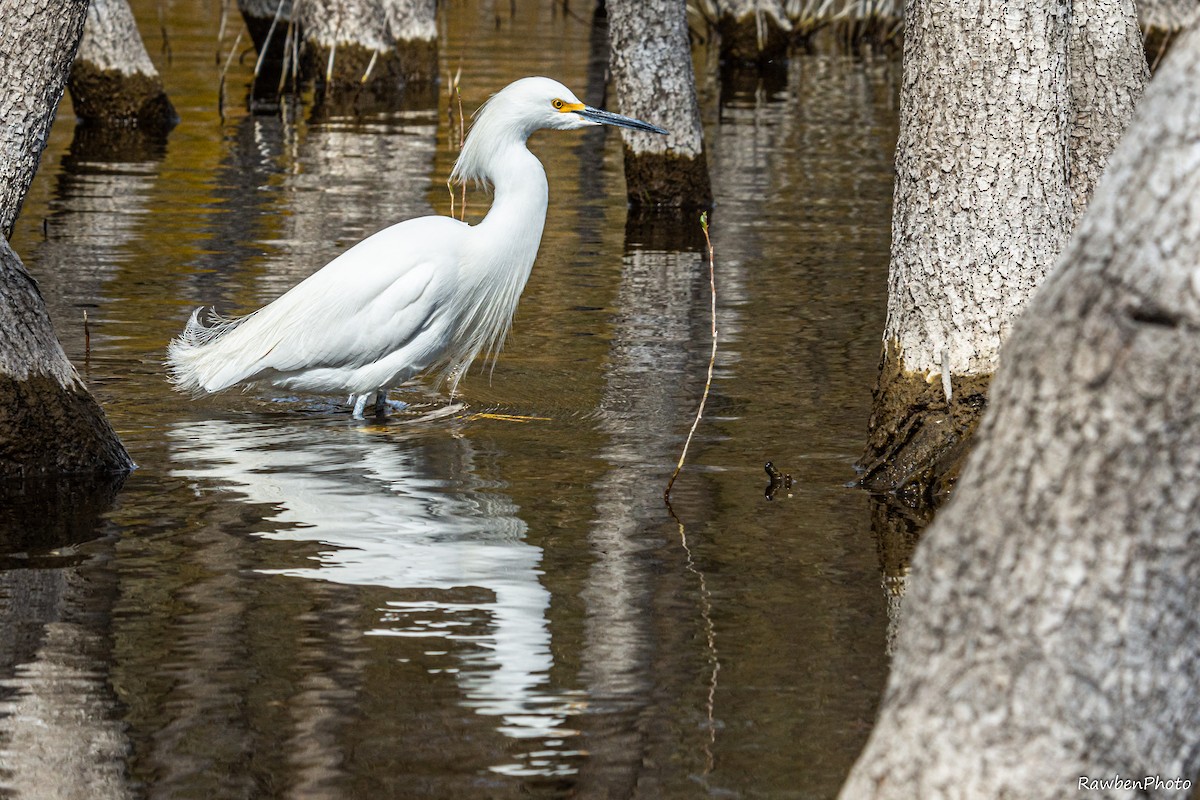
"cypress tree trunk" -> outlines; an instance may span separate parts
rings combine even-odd
[[[723,62],[762,63],[781,60],[786,57],[792,26],[780,0],[718,0],[717,7],[717,27],[720,38],[720,57]]]
[[[616,111],[658,125],[671,132],[668,136],[623,129],[625,175],[629,202],[633,205],[703,208],[712,206],[712,192],[707,166],[687,29],[685,0],[609,0],[610,69],[616,92]]]
[[[11,234],[23,200],[35,173],[65,85],[67,74],[83,29],[88,0],[0,0],[0,79],[5,90],[0,93],[0,138],[0,234],[7,239]]]
[[[82,39],[70,73],[69,86],[76,115],[83,121],[104,124],[132,125],[148,130],[166,132],[178,122],[178,117],[165,92],[161,78],[145,48],[127,0],[91,0]]]
[[[306,76],[315,80],[326,96],[355,92],[365,87],[377,96],[384,97],[396,94],[411,86],[428,86],[437,80],[436,0],[306,0],[296,8],[306,47],[301,64]]]
[[[1200,37],[1193,31],[1169,55],[1061,259],[1013,330],[979,437],[954,498],[940,513],[917,549],[891,675],[875,730],[842,791],[843,798],[1060,798],[1088,789],[1087,797],[1190,797],[1178,778],[1195,780],[1200,761],[1200,639],[1195,634],[1200,592],[1200,303],[1200,213],[1196,131],[1200,129]],[[1079,782],[1159,776],[1144,791]]]
[[[888,308],[881,368],[867,448],[862,460],[864,485],[873,490],[901,492],[914,502],[928,500],[952,480],[981,413],[1003,339],[1056,258],[1141,93],[1147,73],[1132,0],[1077,1],[1035,0],[1022,4],[991,0],[966,5],[954,0],[908,0]]]
[[[99,408],[82,383],[58,342],[38,288],[6,241],[35,172],[82,33],[87,7],[86,0],[0,0],[0,116],[6,123],[0,127],[0,220],[5,238],[0,241],[0,478],[63,473],[115,472],[132,468],[131,460]]]

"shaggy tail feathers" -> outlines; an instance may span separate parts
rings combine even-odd
[[[245,318],[224,318],[210,308],[207,318],[208,325],[200,318],[205,308],[201,307],[193,312],[182,333],[169,343],[166,362],[170,380],[178,390],[194,395],[217,392],[237,382],[228,378],[228,360],[223,357],[216,345],[223,336],[238,326]]]

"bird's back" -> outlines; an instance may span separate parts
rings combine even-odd
[[[470,226],[447,217],[430,216],[399,223],[363,240],[267,306],[247,316],[206,327],[195,313],[184,334],[171,343],[167,359],[177,386],[188,391],[217,392],[237,384],[265,380],[315,391],[372,390],[379,386],[357,387],[354,382],[368,378],[363,372],[387,357],[410,350],[415,371],[428,368],[444,348],[445,309],[458,283],[463,247]]]

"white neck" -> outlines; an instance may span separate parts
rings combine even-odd
[[[521,294],[528,279],[539,247],[547,210],[548,188],[544,170],[538,159],[529,152],[522,139],[512,139],[491,151],[489,157],[474,165],[474,177],[488,179],[494,186],[493,202],[485,218],[471,229],[460,280],[478,288],[463,294],[465,302],[458,315],[462,325],[459,350],[454,359],[459,367],[457,377],[480,352],[496,354],[509,328]]]
[[[525,147],[524,142],[514,143],[498,152],[486,168],[486,176],[494,188],[493,202],[489,211],[478,227],[488,229],[491,234],[514,247],[532,248],[529,256],[530,264],[537,250],[543,230],[548,204],[548,186],[544,170],[539,160]]]

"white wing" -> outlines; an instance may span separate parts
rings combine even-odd
[[[208,334],[193,333],[194,344],[189,347],[188,334],[172,343],[169,360],[180,387],[213,392],[270,374],[284,374],[331,368],[353,369],[375,361],[407,345],[431,326],[457,285],[463,241],[470,227],[448,217],[426,217],[399,223],[365,239],[265,307]]]

